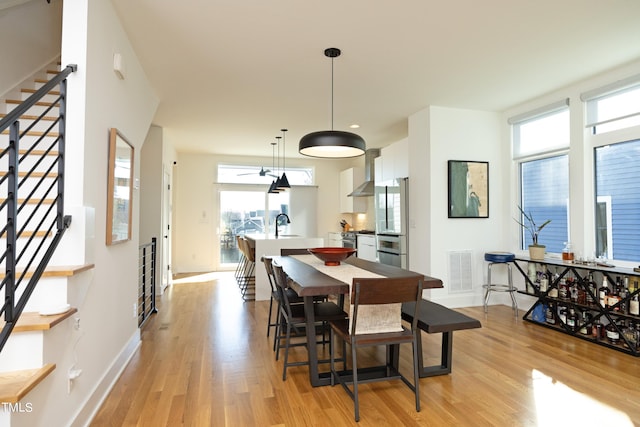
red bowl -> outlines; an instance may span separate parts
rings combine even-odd
[[[340,265],[341,262],[356,252],[356,248],[330,247],[320,247],[316,248],[311,248],[307,250],[325,263],[323,265],[330,266],[335,266]]]

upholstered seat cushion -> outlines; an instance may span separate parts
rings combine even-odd
[[[511,262],[515,260],[515,254],[507,252],[487,252],[484,256],[485,261],[497,263],[504,263]]]

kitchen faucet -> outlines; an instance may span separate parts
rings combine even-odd
[[[281,216],[284,216],[286,219],[286,223],[289,224],[291,222],[287,214],[283,213],[279,213],[275,218],[274,224],[275,226],[275,238],[278,238],[278,221]]]

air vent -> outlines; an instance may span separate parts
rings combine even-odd
[[[473,287],[472,278],[472,250],[466,250],[464,251],[449,251],[449,264],[448,285],[449,293],[458,293],[471,291]]]

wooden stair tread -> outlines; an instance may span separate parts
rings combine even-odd
[[[8,372],[0,374],[0,402],[17,403],[56,368],[56,364],[47,364],[40,368]]]
[[[34,115],[22,115],[21,114],[20,119],[34,121],[40,118],[40,120],[53,121],[54,121],[58,118],[57,117],[51,116],[42,116],[42,117]],[[8,115],[5,113],[0,113],[0,118],[4,118]]]
[[[57,156],[59,152],[55,151],[51,151],[47,152],[44,150],[34,150],[28,154],[36,156],[51,155]],[[24,149],[20,149],[18,154],[22,155],[26,154],[28,150]]]
[[[20,92],[25,93],[34,93],[38,90],[34,89],[24,89],[24,88],[20,90],[22,91]],[[58,91],[51,91],[47,93],[51,95],[60,95],[60,92]]]
[[[60,314],[43,316],[36,312],[23,312],[20,316],[16,324],[13,329],[12,333],[35,331],[42,331],[49,330],[64,320],[68,318],[77,312],[77,308],[71,308],[65,312]],[[3,326],[5,322],[3,321],[0,325]]]
[[[27,205],[31,205],[40,203],[41,199],[37,198],[33,198],[28,200]],[[49,205],[54,203],[56,199],[45,199],[44,198],[43,203]],[[19,205],[20,204],[24,204],[26,199],[20,198],[18,200]],[[4,203],[7,199],[5,198],[0,198],[0,203]]]
[[[24,230],[19,236],[17,236],[18,239],[23,238],[32,238],[30,237],[44,238],[53,236],[53,233],[45,230],[38,231],[36,232],[28,230]],[[0,234],[0,239],[4,239],[6,238],[6,234]]]
[[[57,107],[60,105],[57,103],[43,101],[39,101],[34,104],[36,106],[41,106],[46,107],[53,106]],[[8,104],[20,104],[24,101],[20,100],[11,99],[7,99],[4,101]]]
[[[56,266],[48,266],[42,275],[42,277],[70,277],[85,271],[87,271],[95,267],[95,264],[90,264],[78,265]],[[25,278],[29,278],[33,276],[33,271],[29,271],[25,274]],[[4,273],[0,274],[0,279],[4,279],[5,275]],[[23,272],[18,270],[17,275],[19,275]]]
[[[39,178],[47,176],[47,177],[54,178],[58,176],[58,172],[51,172],[47,173],[43,172],[31,172],[30,177],[35,178]],[[26,177],[29,172],[18,172],[18,176],[21,177]]]
[[[25,136],[30,136],[39,137],[43,136],[56,137],[56,139],[59,135],[59,133],[55,132],[47,132],[47,133],[39,131],[28,131]],[[3,135],[9,135],[10,131],[7,129],[3,131],[0,133]]]

